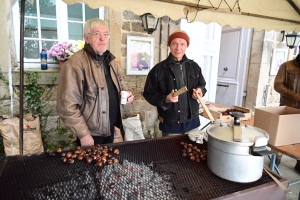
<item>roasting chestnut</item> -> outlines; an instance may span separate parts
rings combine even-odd
[[[110,185],[109,183],[109,188],[111,189],[115,187],[117,185],[115,183],[111,183]]]
[[[103,166],[103,162],[101,161],[97,161],[96,164],[96,166],[101,167]]]
[[[194,161],[196,158],[195,156],[190,156],[190,160]]]
[[[113,160],[109,159],[108,161],[107,159],[107,162],[110,166],[113,162]]]
[[[66,154],[66,158],[71,158],[72,156],[72,152],[67,152]]]
[[[69,164],[73,164],[74,163],[74,159],[71,158],[67,160],[68,165]]]
[[[72,154],[71,158],[73,159],[77,158],[78,155],[76,154]]]
[[[119,150],[120,149],[114,149],[114,154],[118,154],[117,155],[120,153]]]
[[[61,157],[62,162],[65,163],[67,162],[67,158],[65,157]]]
[[[77,160],[83,160],[84,156],[83,158],[83,155],[78,155],[77,158]]]
[[[61,153],[62,152],[62,148],[57,148],[56,151],[57,153]]]
[[[77,151],[78,150],[81,150],[81,146],[76,146]]]
[[[89,165],[91,163],[93,159],[91,157],[87,157],[86,160],[86,161]]]

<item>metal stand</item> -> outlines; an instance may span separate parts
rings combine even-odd
[[[278,173],[281,177],[282,175],[278,167],[275,162],[276,160],[276,155],[275,153],[271,155],[268,155],[269,159],[270,159],[270,163],[269,166],[272,171],[276,170],[277,174]],[[300,183],[300,180],[292,182],[288,185],[292,185]],[[299,196],[298,200],[300,200],[299,197],[300,199],[300,194],[299,192]]]

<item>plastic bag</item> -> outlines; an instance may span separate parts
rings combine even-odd
[[[128,119],[122,119],[122,122],[124,129],[125,132],[124,141],[129,141],[145,139],[144,135],[142,131],[141,120],[140,122],[139,114],[137,114],[137,116],[126,118]]]

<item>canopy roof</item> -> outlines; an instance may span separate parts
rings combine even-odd
[[[102,6],[106,6],[116,11],[130,10],[136,14],[141,15],[145,13],[151,13],[157,17],[168,16],[174,20],[182,19],[187,17],[188,21],[201,21],[207,24],[211,22],[216,22],[222,26],[229,25],[234,28],[241,26],[248,28],[253,28],[259,31],[264,29],[269,31],[271,30],[280,31],[284,30],[287,32],[293,31],[298,32],[300,31],[300,0],[200,0],[121,0],[63,0],[65,3],[70,4],[81,2],[88,4],[92,8],[98,8]]]

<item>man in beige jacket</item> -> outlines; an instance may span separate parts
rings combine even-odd
[[[120,94],[122,90],[127,90],[122,81],[122,74],[114,60],[116,57],[107,50],[110,35],[107,23],[100,19],[97,18],[86,21],[84,28],[84,34],[85,44],[84,48],[70,57],[61,70],[58,84],[57,99],[57,112],[63,121],[77,137],[77,146],[90,146],[96,144],[112,143],[114,138],[114,126],[120,128],[123,111],[123,105],[120,104]],[[133,94],[129,91],[128,103],[132,102],[134,98]]]

